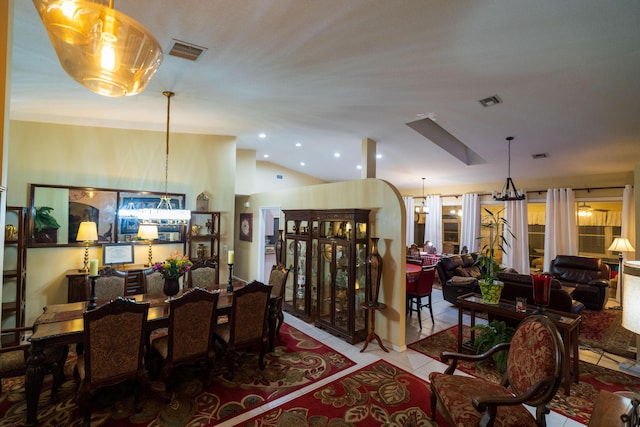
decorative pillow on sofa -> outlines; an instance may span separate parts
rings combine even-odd
[[[452,285],[457,286],[471,286],[475,284],[476,283],[476,279],[469,277],[468,277],[455,276],[450,279],[449,283]]]
[[[462,267],[456,267],[455,272],[455,276],[465,277],[469,277],[469,273],[468,273],[467,269],[466,269]]]

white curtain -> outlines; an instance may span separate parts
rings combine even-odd
[[[471,254],[478,251],[478,237],[480,236],[481,216],[479,194],[464,194],[462,197],[462,213],[463,211],[460,243],[461,248],[466,246]]]
[[[430,240],[432,242],[438,253],[442,253],[443,236],[442,235],[442,202],[440,196],[434,195],[432,196],[427,196],[426,200],[426,204],[429,213],[426,217],[424,241]]]
[[[578,255],[576,212],[575,196],[572,189],[568,188],[564,189],[551,189],[547,190],[546,204],[546,219],[544,249],[544,271],[548,271],[550,263],[557,255]]]
[[[513,268],[522,274],[530,274],[528,230],[528,209],[526,200],[519,201],[509,201],[505,202],[505,219],[509,224],[513,237],[508,233],[504,233],[504,237],[507,244],[505,248],[506,253],[503,255],[502,262],[503,266],[509,268]]]
[[[423,242],[414,242],[414,226],[415,228],[414,219],[414,215],[415,203],[413,197],[403,197],[403,201],[405,205],[406,215],[406,230],[405,234],[406,242],[406,246],[410,246],[412,243],[416,243],[420,244]]]
[[[623,261],[626,259],[635,259],[635,255],[638,250],[635,239],[636,230],[634,218],[635,218],[635,199],[632,185],[625,185],[623,192],[622,214],[621,227],[621,237],[628,239],[631,245],[637,251],[635,252],[629,252],[623,253]],[[619,272],[617,277],[618,283],[616,290],[616,299],[621,302],[621,294],[620,296],[621,288],[620,283],[622,272]]]

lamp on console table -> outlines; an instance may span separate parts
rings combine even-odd
[[[620,292],[620,305],[613,308],[618,309],[623,309],[624,293],[624,287],[622,274],[623,264],[623,260],[624,252],[634,252],[635,250],[627,238],[619,237],[616,237],[608,249],[608,250],[614,252],[619,252],[619,265],[617,277],[618,281],[618,285]]]
[[[98,240],[97,226],[95,222],[82,221],[79,226],[77,235],[76,240],[85,243],[84,260],[83,269],[80,269],[80,271],[87,273],[89,272],[89,242],[94,242]]]
[[[152,241],[158,238],[158,229],[157,225],[153,224],[145,223],[139,224],[139,226],[137,235],[139,239],[148,241],[148,262],[147,266],[153,266],[152,259]]]

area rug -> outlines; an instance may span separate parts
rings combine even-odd
[[[157,389],[162,389],[161,384],[151,382],[149,389],[143,392],[143,409],[138,414],[134,412],[133,396],[134,385],[128,383],[100,392],[93,403],[92,414],[92,426],[154,426],[205,426],[214,425],[332,375],[355,364],[350,359],[285,323],[281,330],[281,338],[276,344],[275,350],[265,356],[266,368],[261,371],[258,367],[257,355],[252,353],[241,353],[231,381],[224,378],[227,373],[226,361],[217,365],[212,386],[205,387],[201,370],[191,367],[178,367],[172,374],[173,382],[169,384],[172,395],[170,403],[165,403]],[[38,416],[41,426],[81,425],[81,416],[74,399],[76,387],[72,375],[73,364],[68,363],[64,366],[67,379],[60,390],[60,403],[55,405],[49,404],[50,382],[46,384],[41,395]],[[20,426],[24,424],[26,408],[23,379],[19,378],[3,382],[3,392],[0,398],[0,426]]]
[[[361,427],[374,426],[417,426],[436,427],[444,424],[438,411],[436,422],[430,421],[429,386],[427,382],[399,368],[382,361],[378,361],[316,390],[282,405],[271,411],[252,419],[242,426],[248,427],[289,426],[357,426]]]
[[[570,396],[564,395],[564,385],[560,388],[550,405],[551,409],[565,416],[584,424],[588,423],[591,413],[600,389],[611,391],[640,391],[640,378],[622,373],[581,361],[579,361],[579,383],[572,383]],[[458,328],[455,326],[409,345],[410,348],[438,360],[441,351],[457,351],[457,338]],[[487,378],[495,382],[499,382],[500,376],[492,362],[477,364],[470,362],[459,362],[458,369],[471,375]],[[470,335],[469,327],[463,326],[463,339],[468,339]]]
[[[621,326],[622,316],[622,310],[606,309],[599,311],[585,310],[581,313],[582,319],[582,324],[580,329],[579,338],[580,345],[599,351],[600,350],[627,358],[632,359],[636,358],[635,352],[629,350],[629,346],[635,347],[634,333]]]

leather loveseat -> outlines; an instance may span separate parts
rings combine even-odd
[[[499,272],[497,278],[505,284],[501,294],[501,299],[515,301],[517,297],[523,297],[527,299],[527,305],[531,307],[536,305],[533,299],[533,286],[532,277],[529,275],[515,273]],[[547,308],[563,312],[579,314],[585,307],[581,302],[573,300],[572,296],[563,288],[558,280],[554,279],[551,283],[550,301]]]
[[[558,255],[550,264],[549,272],[560,282],[561,286],[576,288],[572,293],[573,299],[582,302],[586,308],[594,310],[601,310],[606,302],[608,292],[610,273],[610,267],[599,258],[594,258],[564,255]]]
[[[457,305],[457,296],[473,292],[479,292],[478,281],[482,273],[480,267],[476,264],[477,254],[473,253],[469,254],[455,255],[440,258],[436,266],[440,282],[442,286],[444,300]]]

